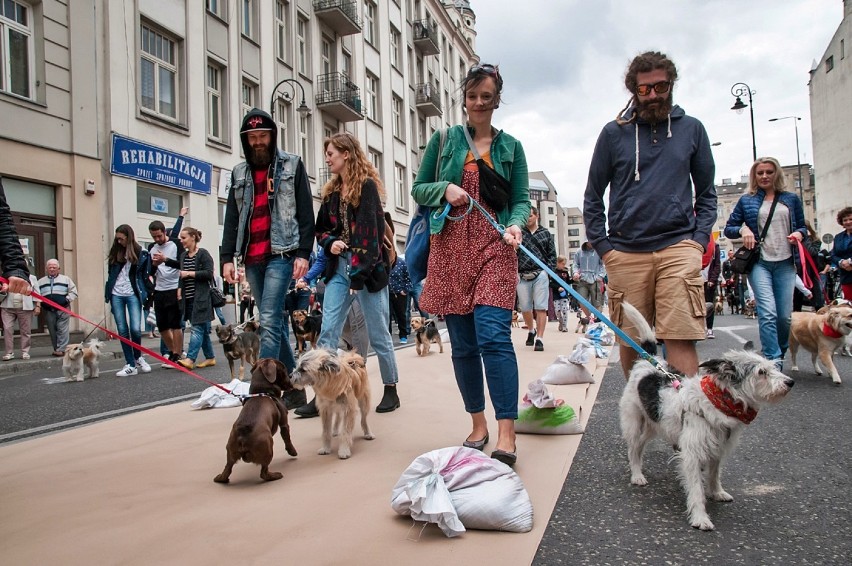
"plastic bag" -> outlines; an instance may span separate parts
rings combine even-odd
[[[409,515],[415,520],[436,523],[449,538],[463,534],[467,528],[516,532],[529,532],[534,522],[532,504],[520,478],[511,468],[475,449],[462,447],[449,447],[428,452],[416,458],[400,477],[393,489],[391,506],[399,515]]]
[[[572,362],[568,356],[557,356],[556,360],[545,370],[545,374],[540,378],[543,383],[555,385],[566,385],[582,383],[594,383],[594,378],[584,365]]]
[[[574,410],[561,399],[554,398],[540,379],[530,383],[528,387],[529,391],[519,405],[519,414],[515,424],[515,429],[517,433],[540,434],[582,434],[584,430]]]
[[[568,360],[574,363],[583,365],[589,363],[596,356],[595,348],[592,341],[586,338],[580,338],[575,345],[573,352],[568,356]]]
[[[607,327],[604,323],[597,322],[590,325],[586,331],[585,336],[594,342],[596,342],[604,346],[610,346],[614,344],[615,340],[615,335],[613,331]]]
[[[221,408],[236,407],[241,405],[238,395],[249,395],[250,383],[234,379],[224,387],[233,393],[233,395],[226,392],[218,387],[212,386],[205,389],[197,400],[191,403],[192,409],[215,408]]]

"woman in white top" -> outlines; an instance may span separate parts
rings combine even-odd
[[[41,302],[31,296],[17,293],[9,292],[0,304],[5,348],[5,354],[2,358],[3,362],[14,359],[14,324],[17,320],[20,334],[22,356],[24,360],[30,359],[31,325],[33,316],[38,317],[41,311]],[[38,280],[31,274],[29,278],[32,287],[36,286]]]
[[[128,225],[124,224],[116,228],[114,241],[108,256],[108,279],[105,286],[105,302],[110,304],[118,334],[136,344],[141,344],[142,324],[142,307],[147,296],[145,280],[149,274],[150,260],[148,252],[137,243],[133,229]],[[122,341],[122,348],[126,363],[125,367],[115,375],[120,376],[132,376],[139,372],[146,373],[151,372],[151,367],[144,359],[140,352]]]
[[[770,157],[762,157],[755,162],[750,171],[748,192],[740,197],[725,227],[725,236],[732,239],[742,238],[743,245],[750,249],[760,244],[760,258],[748,275],[748,280],[756,299],[762,353],[768,359],[775,361],[780,370],[788,347],[790,326],[793,307],[793,295],[798,257],[796,242],[801,242],[807,234],[801,201],[794,193],[786,191],[786,182],[778,161]],[[772,203],[778,201],[763,241],[759,241],[760,234],[766,224]]]

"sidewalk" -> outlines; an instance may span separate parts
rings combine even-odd
[[[187,403],[169,405],[38,438],[0,447],[0,493],[4,493],[0,529],[5,533],[1,551],[9,564],[231,564],[235,563],[334,564],[460,564],[486,561],[495,565],[529,564],[534,557],[583,435],[557,436],[519,435],[517,471],[529,492],[535,511],[534,529],[524,535],[472,530],[455,539],[447,539],[434,524],[424,529],[390,509],[390,493],[400,474],[418,455],[438,448],[460,444],[469,431],[469,419],[464,413],[452,372],[449,343],[443,352],[420,359],[412,346],[397,349],[402,407],[393,413],[368,415],[376,440],[369,442],[356,436],[351,460],[319,455],[321,420],[290,417],[291,434],[300,456],[291,459],[278,438],[271,470],[285,473],[281,481],[261,483],[256,465],[238,463],[227,487],[211,481],[224,465],[226,440],[239,409],[192,410]],[[523,391],[558,355],[570,353],[579,334],[556,332],[556,323],[549,324],[543,353],[524,346],[526,329],[513,329]],[[588,366],[599,382],[591,385],[550,386],[551,391],[576,409],[584,425],[588,420],[606,365],[606,359]],[[368,364],[374,406],[382,394],[377,359],[371,355]],[[490,405],[486,410],[494,434],[496,427]]]

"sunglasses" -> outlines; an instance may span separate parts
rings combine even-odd
[[[662,81],[652,84],[645,84],[637,85],[636,89],[636,93],[641,96],[646,96],[650,94],[652,89],[658,94],[665,94],[670,90],[671,86],[671,81]]]
[[[493,77],[499,77],[499,70],[496,66],[488,64],[482,64],[480,65],[476,65],[471,68],[469,72],[472,74],[478,72],[482,72],[489,75]]]

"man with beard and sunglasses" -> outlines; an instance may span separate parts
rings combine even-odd
[[[584,219],[588,238],[603,261],[608,275],[609,308],[612,320],[630,336],[632,330],[622,325],[621,303],[625,301],[635,306],[656,330],[657,338],[664,342],[669,363],[686,374],[697,373],[698,359],[694,341],[705,339],[705,314],[701,260],[710,238],[717,212],[717,199],[714,184],[715,167],[708,136],[702,124],[672,102],[672,90],[677,79],[677,71],[673,62],[660,52],[646,52],[634,58],[627,70],[624,82],[632,98],[615,119],[604,127],[597,141],[590,168],[584,202]],[[626,377],[638,355],[628,345],[620,344],[622,367]],[[607,187],[609,191],[608,208],[603,199]]]
[[[234,167],[229,184],[222,245],[223,277],[230,283],[238,283],[235,263],[242,264],[259,310],[260,336],[260,358],[279,358],[290,372],[295,368],[295,361],[289,341],[289,332],[284,320],[284,302],[292,279],[298,280],[306,274],[315,237],[313,201],[304,164],[299,156],[277,149],[277,126],[269,114],[255,107],[244,118],[239,132],[246,160]],[[304,390],[284,397],[289,408],[306,403]]]

